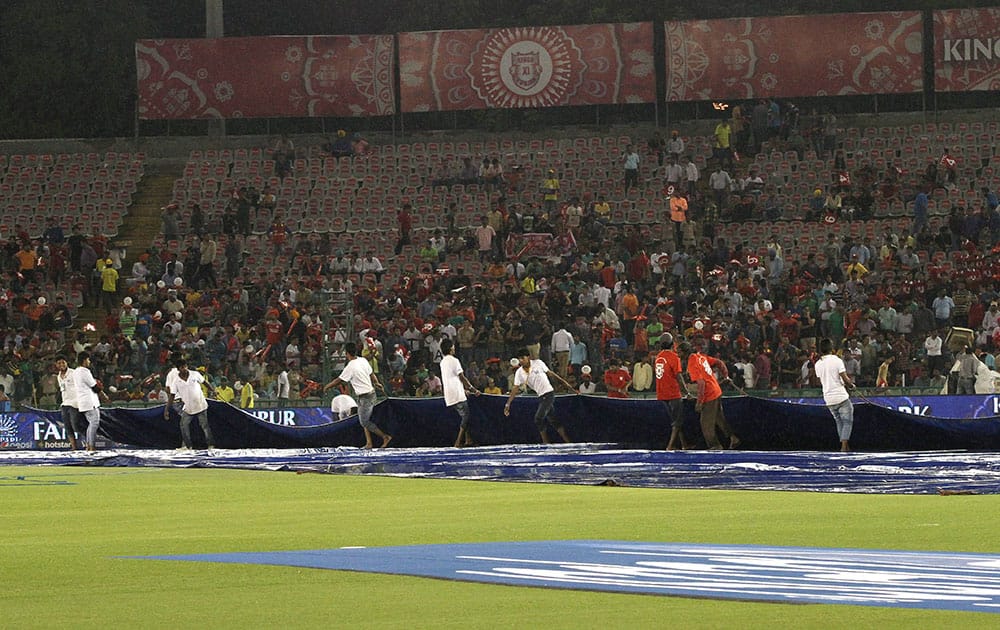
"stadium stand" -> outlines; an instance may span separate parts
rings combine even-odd
[[[952,324],[974,329],[985,364],[992,368],[998,322],[985,314],[997,297],[992,248],[1000,231],[994,199],[981,190],[993,184],[995,122],[852,126],[841,129],[832,155],[817,136],[819,123],[806,121],[761,143],[760,153],[739,155],[725,196],[715,197],[708,181],[714,166],[712,133],[680,134],[699,174],[679,240],[667,220],[665,171],[639,134],[567,132],[536,138],[437,139],[377,145],[363,156],[336,159],[320,145],[297,149],[289,175],[280,178],[270,151],[260,147],[191,150],[169,194],[179,218],[177,239],[157,235],[138,269],[123,267],[117,295],[134,301],[102,323],[108,334],[79,341],[98,348],[97,372],[118,387],[119,399],[159,399],[154,380],[172,351],[186,352],[217,378],[254,384],[265,399],[273,398],[277,372],[290,370],[295,397],[310,396],[338,363],[327,342],[358,335],[396,393],[426,395],[440,334],[455,335],[470,375],[480,387],[508,388],[506,360],[521,343],[538,342],[544,359],[552,329],[564,323],[588,352],[567,371],[574,379],[585,362],[599,383],[606,357],[618,354],[634,365],[653,349],[661,330],[682,331],[731,363],[744,388],[787,390],[815,385],[808,369],[816,336],[834,335],[864,384],[874,385],[883,356],[898,355],[889,383],[940,388],[944,363],[928,365],[922,336]],[[0,155],[3,228],[13,244],[30,238],[43,261],[48,218],[81,217],[103,256],[123,223],[144,170],[143,154]],[[8,282],[8,353],[32,343],[30,305],[66,294],[75,309],[99,296],[91,270],[82,279],[69,273],[43,283]],[[42,404],[46,354],[20,365],[36,387],[22,387],[19,402]],[[642,149],[642,184],[625,192],[621,157],[629,143]],[[914,235],[913,196],[923,188],[931,197],[928,232]],[[551,170],[560,181],[560,197],[550,217],[541,187]],[[411,240],[400,243],[397,213],[406,204],[413,204]],[[476,229],[487,214],[498,235],[481,254]],[[477,169],[484,158],[497,158],[505,177],[487,182]],[[200,257],[210,234],[217,249],[213,282]],[[932,309],[939,288],[956,302],[946,319]],[[620,298],[628,286],[639,296],[640,316],[622,309]],[[566,209],[577,197],[584,211],[570,237]],[[850,277],[860,251],[864,280]],[[594,205],[602,196],[610,204],[607,218]],[[61,337],[46,347],[50,352],[73,341]],[[610,310],[602,307],[602,286],[611,292]],[[542,248],[520,256],[529,240]],[[192,222],[195,204],[203,215]]]

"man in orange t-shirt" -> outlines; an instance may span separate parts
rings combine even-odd
[[[34,248],[30,243],[25,242],[20,250],[14,255],[18,261],[19,267],[18,271],[24,276],[26,282],[30,282],[34,281],[35,271],[37,265],[38,257]]]
[[[622,320],[622,330],[626,341],[629,346],[633,346],[634,342],[634,332],[636,320],[640,312],[639,300],[630,284],[625,283],[625,294],[622,296],[620,308],[620,316]]]
[[[612,358],[609,362],[609,368],[604,374],[604,380],[607,390],[607,394],[609,398],[628,398],[628,387],[631,382],[631,375],[627,369],[622,368],[620,359]]]
[[[674,227],[675,248],[680,249],[683,244],[683,228],[684,224],[687,220],[688,206],[687,200],[683,193],[675,190],[673,186],[668,186],[667,191],[670,219]]]
[[[684,341],[679,348],[682,359],[686,359],[689,378],[698,386],[696,410],[700,412],[701,427],[707,446],[710,450],[722,450],[723,448],[717,436],[717,429],[721,429],[722,433],[730,439],[730,448],[736,448],[740,442],[739,438],[732,432],[725,418],[721,403],[722,391],[712,369],[718,368],[724,380],[728,380],[728,370],[724,362],[693,350],[690,343]]]
[[[661,336],[660,343],[660,350],[654,361],[654,372],[656,387],[657,399],[663,402],[671,423],[671,435],[667,446],[667,450],[675,450],[678,446],[678,441],[682,449],[688,449],[690,446],[683,433],[682,429],[684,417],[682,400],[687,391],[683,376],[682,364],[678,355],[673,349],[674,341],[672,334],[666,333]]]

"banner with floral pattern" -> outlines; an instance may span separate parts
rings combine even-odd
[[[680,101],[740,99],[777,96],[788,97],[912,93],[923,89],[923,22],[920,12],[898,12],[741,18],[669,22],[665,23],[666,47],[667,101]]]
[[[393,39],[391,35],[351,35],[347,36],[298,36],[198,39],[141,40],[136,43],[139,113],[140,119],[158,119],[375,116],[390,115],[395,112]]]

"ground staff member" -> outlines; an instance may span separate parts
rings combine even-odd
[[[833,343],[831,339],[825,338],[820,341],[820,350],[821,356],[815,363],[815,372],[821,383],[825,403],[835,420],[842,452],[849,452],[849,442],[853,425],[853,405],[849,397],[848,389],[853,389],[855,385],[846,371],[845,364],[841,358],[833,353]]]
[[[169,413],[176,397],[181,399],[183,405],[181,414],[180,427],[182,438],[182,449],[194,449],[191,433],[192,420],[197,419],[205,437],[207,449],[215,449],[214,438],[208,420],[208,403],[201,385],[206,382],[201,373],[189,370],[186,359],[178,358],[175,364],[177,371],[168,390],[168,400],[164,410],[164,419],[169,419]]]
[[[683,397],[682,392],[686,392],[686,385],[683,379],[683,371],[680,358],[673,349],[674,343],[673,334],[666,333],[661,337],[660,344],[661,349],[654,360],[654,370],[657,399],[663,402],[671,423],[671,433],[667,447],[668,450],[675,450],[679,446],[684,449],[691,448],[683,433]]]
[[[514,398],[526,387],[535,392],[540,401],[535,414],[535,423],[540,433],[543,443],[551,443],[548,434],[548,429],[551,425],[565,442],[571,442],[564,426],[552,414],[554,402],[554,389],[550,381],[553,377],[559,381],[569,390],[573,389],[571,385],[556,373],[549,370],[545,363],[538,359],[532,359],[527,348],[523,348],[518,351],[519,366],[515,373],[513,386],[504,409],[504,415],[509,417],[511,404]]]
[[[728,370],[724,362],[717,359],[693,350],[690,343],[684,341],[679,348],[682,360],[686,359],[689,379],[697,385],[698,392],[696,410],[700,412],[701,429],[707,446],[710,450],[723,450],[717,435],[718,429],[730,440],[729,448],[736,448],[740,443],[740,439],[733,433],[726,420],[722,406],[722,391],[712,369],[719,369],[724,379],[728,379]]]
[[[77,436],[83,433],[76,401],[76,388],[74,378],[74,370],[68,368],[68,364],[65,358],[59,357],[55,363],[57,370],[57,381],[61,396],[61,417],[71,450],[75,450],[79,448]]]
[[[372,433],[382,438],[382,447],[387,446],[392,439],[391,435],[382,431],[371,419],[372,412],[375,404],[375,388],[384,392],[384,387],[374,373],[368,360],[358,355],[357,345],[353,342],[344,343],[344,349],[348,362],[341,374],[324,387],[324,391],[344,383],[350,384],[354,392],[358,407],[359,421],[365,433],[366,443],[364,448],[368,449],[373,448]]]
[[[466,378],[460,361],[454,355],[454,343],[448,338],[441,341],[441,351],[443,355],[440,365],[443,394],[446,406],[454,409],[459,414],[461,422],[454,446],[458,448],[464,446],[472,446],[474,443],[468,428],[470,413],[466,395],[467,391],[475,395],[481,394]]]
[[[88,424],[86,435],[86,449],[90,452],[96,451],[96,439],[100,424],[100,401],[98,393],[100,386],[94,377],[90,369],[91,359],[89,352],[80,352],[77,358],[78,367],[74,369],[73,379],[78,411],[86,420]]]

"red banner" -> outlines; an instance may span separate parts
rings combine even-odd
[[[939,91],[990,91],[1000,89],[1000,8],[984,8],[938,11],[933,12],[934,40],[935,88]]]
[[[140,119],[155,119],[376,116],[394,114],[394,60],[392,35],[314,36],[155,40],[141,40],[136,43],[136,53]]]
[[[565,256],[569,255],[576,249],[577,243],[572,231],[568,231],[560,236],[556,236],[550,233],[513,233],[509,235],[505,243],[505,253],[508,258],[516,260],[529,257],[542,257]]]
[[[775,96],[792,97],[920,92],[923,84],[922,18],[920,12],[894,12],[724,19],[666,23],[667,101],[678,101],[738,99]]]
[[[652,49],[653,35],[651,22],[570,26],[521,27],[485,30],[466,30],[401,33],[399,39],[401,109],[406,112],[501,108],[520,108],[623,103],[647,103],[655,100],[655,76]]]

